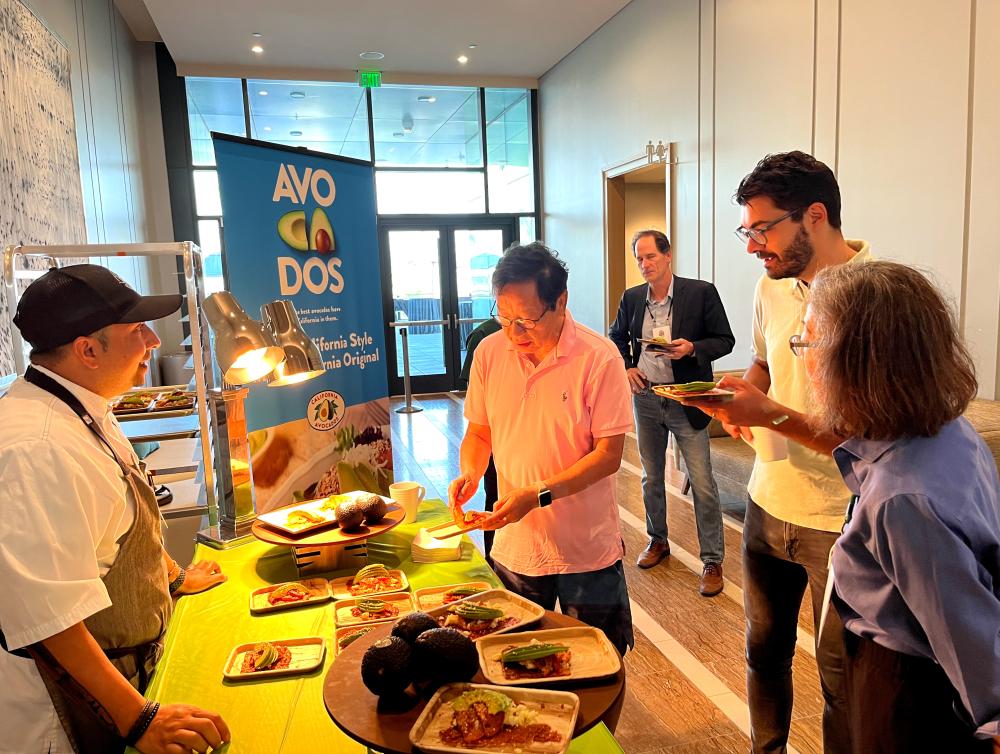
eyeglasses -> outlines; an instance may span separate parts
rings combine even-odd
[[[532,319],[520,318],[510,319],[496,313],[496,306],[495,302],[491,309],[491,316],[504,328],[508,328],[515,324],[524,330],[530,330],[535,328],[537,324],[552,308],[547,308],[538,318]]]
[[[747,228],[742,226],[738,227],[734,230],[735,235],[744,244],[751,240],[762,246],[766,246],[767,241],[765,233],[774,227],[796,213],[806,209],[803,207],[794,209],[790,211],[778,218],[762,226],[751,228]]]
[[[816,342],[810,342],[802,340],[802,335],[796,334],[789,337],[789,346],[793,354],[797,357],[802,358],[803,356],[803,349],[808,348],[816,347],[820,344]]]

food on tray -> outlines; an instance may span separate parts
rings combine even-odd
[[[517,622],[517,617],[507,616],[502,609],[490,607],[475,601],[469,600],[457,603],[449,607],[447,612],[438,617],[439,625],[455,628],[472,639],[477,639],[512,625]]]
[[[479,661],[477,649],[473,641],[455,628],[432,628],[421,632],[413,643],[413,671],[415,679],[434,687],[453,682],[470,681],[479,669]]]
[[[355,502],[362,512],[366,523],[371,524],[376,523],[382,520],[388,511],[388,507],[383,498],[377,494],[367,493],[356,498]]]
[[[360,529],[364,523],[365,518],[363,511],[352,501],[339,504],[336,509],[336,519],[343,531],[355,531]]]
[[[277,587],[267,595],[267,600],[270,605],[284,604],[298,602],[307,599],[315,594],[309,587],[297,582],[291,582]]]
[[[679,395],[692,395],[707,392],[715,388],[716,384],[711,381],[695,381],[686,383],[661,386],[661,390]]]
[[[358,601],[356,605],[351,608],[351,615],[364,621],[370,621],[387,619],[395,617],[399,614],[399,607],[378,599],[363,599]]]
[[[156,401],[156,408],[165,410],[178,409],[193,407],[194,403],[194,396],[183,391],[174,391],[162,394]]]
[[[348,590],[353,597],[381,592],[390,592],[397,591],[403,588],[403,582],[400,576],[390,571],[383,564],[371,564],[359,570],[355,576],[348,583]]]
[[[339,632],[337,642],[338,650],[342,650],[364,635],[373,630],[374,626],[363,626],[361,627],[343,629]]]
[[[438,622],[431,616],[424,612],[414,612],[399,618],[395,623],[392,629],[391,634],[399,637],[412,644],[423,633],[429,630],[439,628]]]
[[[311,511],[299,509],[300,510],[294,510],[288,514],[287,521],[287,526],[292,527],[297,527],[326,522],[329,520]]]
[[[497,658],[500,662],[506,679],[513,680],[528,678],[543,678],[563,676],[569,676],[571,672],[571,650],[565,645],[539,642],[534,638],[529,644],[517,646],[511,645],[503,649]]]
[[[411,647],[407,642],[395,636],[378,640],[366,650],[361,662],[361,674],[364,685],[377,696],[399,694],[411,683]]]
[[[456,587],[444,593],[443,598],[443,603],[446,604],[453,602],[487,591],[484,587],[466,585]]]
[[[452,709],[451,726],[441,731],[441,740],[449,746],[476,747],[494,747],[506,745],[525,745],[534,743],[561,742],[563,736],[547,724],[536,722],[540,709],[540,704],[516,704],[509,696],[482,688],[465,692],[446,705]]]
[[[241,669],[241,673],[248,673],[269,670],[277,670],[287,668],[291,660],[291,653],[287,646],[266,642],[260,642],[255,645],[253,650],[244,653]]]
[[[155,392],[138,392],[124,395],[119,398],[113,407],[113,411],[123,412],[142,411],[148,409],[159,394]]]

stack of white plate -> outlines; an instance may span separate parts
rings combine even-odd
[[[462,550],[461,545],[462,538],[457,536],[442,540],[437,539],[428,533],[426,528],[421,528],[412,544],[412,560],[416,563],[431,563],[453,561],[461,559]]]

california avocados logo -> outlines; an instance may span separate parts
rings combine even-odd
[[[306,417],[311,427],[320,431],[328,431],[336,427],[344,417],[345,407],[344,397],[335,391],[323,391],[312,396],[308,403]]]
[[[333,230],[326,213],[322,208],[317,207],[313,210],[311,221],[307,226],[305,210],[293,210],[285,213],[278,221],[277,229],[279,237],[292,249],[303,252],[314,251],[321,253],[333,253],[336,248]]]

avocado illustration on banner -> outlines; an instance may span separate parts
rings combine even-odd
[[[304,210],[294,210],[286,213],[279,219],[277,227],[278,235],[287,245],[296,250],[306,252],[309,248],[309,240],[306,225],[306,214]]]
[[[336,247],[335,240],[332,227],[324,210],[318,207],[314,209],[310,226],[309,245],[309,249],[315,251],[322,253],[331,253],[335,251]]]

